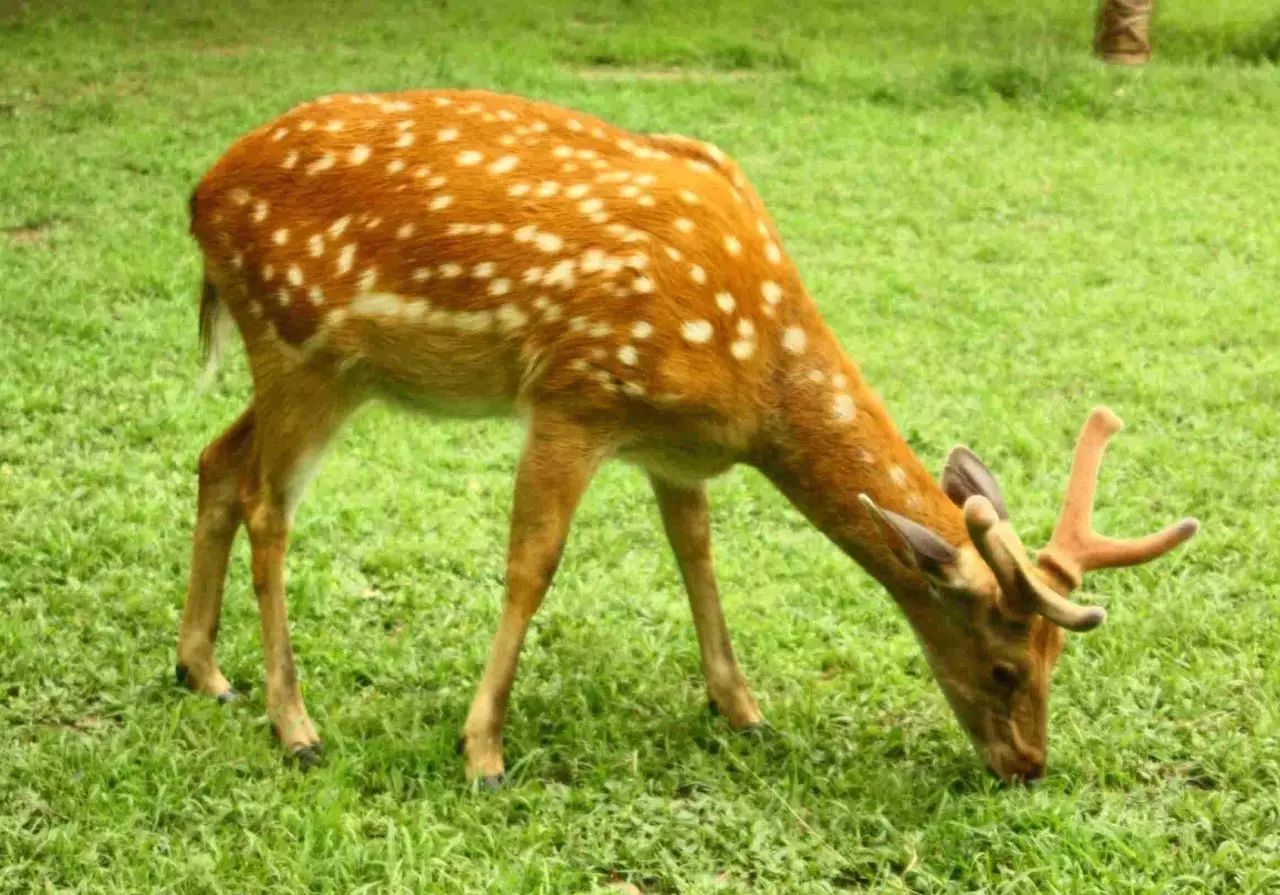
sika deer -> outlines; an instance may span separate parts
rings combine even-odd
[[[1003,778],[1034,778],[1045,766],[1048,679],[1066,630],[1088,631],[1104,613],[1066,600],[1086,570],[1148,561],[1192,536],[1198,525],[1190,519],[1135,543],[1102,540],[1089,530],[1089,511],[1102,443],[1119,422],[1106,410],[1095,411],[1081,438],[1059,529],[1034,564],[1014,534],[994,479],[969,450],[953,450],[939,485],[913,454],[818,313],[758,196],[733,162],[713,146],[683,137],[632,134],[589,116],[523,99],[476,91],[321,97],[242,137],[204,177],[192,198],[192,230],[204,255],[201,338],[214,361],[228,314],[244,338],[255,398],[241,418],[202,452],[192,572],[177,650],[179,679],[222,700],[234,695],[213,657],[228,551],[241,523],[248,529],[267,669],[266,705],[276,732],[291,756],[310,763],[320,740],[301,699],[287,630],[283,564],[294,509],[327,441],[362,401],[387,396],[441,415],[521,414],[529,430],[515,482],[504,606],[488,662],[463,729],[467,776],[495,783],[503,772],[502,730],[521,643],[554,574],[575,507],[600,463],[615,456],[647,471],[691,602],[709,698],[738,730],[763,720],[734,658],[712,571],[705,481],[741,462],[758,467],[822,532],[886,586],[916,632],[933,672],[980,755]]]

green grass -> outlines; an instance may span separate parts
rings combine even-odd
[[[323,4],[135,2],[0,5],[0,891],[586,892],[624,878],[647,892],[1260,892],[1280,886],[1280,568],[1280,450],[1280,258],[1276,150],[1280,143],[1280,17],[1249,0],[1160,5],[1157,63],[1137,72],[1105,69],[1088,58],[1092,3],[637,3]],[[1097,577],[1111,620],[1097,633],[1071,639],[1054,683],[1049,777],[1032,790],[1002,789],[981,772],[890,600],[752,473],[738,470],[713,485],[719,568],[731,627],[747,674],[777,732],[761,741],[736,737],[705,712],[692,624],[642,476],[618,465],[601,474],[579,514],[560,575],[527,643],[506,740],[512,786],[496,795],[470,792],[453,748],[496,618],[517,427],[507,422],[435,423],[375,408],[351,425],[302,508],[290,561],[290,609],[306,698],[330,750],[327,766],[306,776],[283,768],[263,713],[257,615],[239,543],[219,642],[222,669],[252,689],[244,703],[224,709],[172,685],[173,646],[185,581],[197,450],[243,406],[249,385],[240,359],[209,394],[196,393],[197,253],[185,233],[186,196],[200,174],[237,134],[319,92],[472,85],[545,97],[638,129],[695,133],[736,154],[767,201],[815,296],[922,456],[937,467],[951,444],[966,440],[998,471],[1023,537],[1040,544],[1051,526],[1074,431],[1092,404],[1109,403],[1130,425],[1111,450],[1100,494],[1102,526],[1124,534],[1194,511],[1206,525],[1197,542],[1154,566]]]

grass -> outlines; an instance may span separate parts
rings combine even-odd
[[[321,5],[128,1],[0,6],[0,796],[0,891],[589,892],[625,879],[647,892],[1267,892],[1280,885],[1280,656],[1277,488],[1280,483],[1280,265],[1275,150],[1280,141],[1279,18],[1247,0],[1161,5],[1157,62],[1142,71],[1106,70],[1089,60],[1090,3],[651,2]],[[184,230],[189,188],[234,136],[313,94],[432,85],[478,86],[546,97],[639,129],[696,133],[735,153],[767,200],[812,291],[924,459],[937,467],[952,442],[970,442],[999,473],[1023,536],[1041,543],[1052,523],[1073,433],[1091,404],[1110,403],[1129,423],[1105,469],[1099,522],[1122,533],[1194,511],[1206,527],[1193,546],[1154,566],[1096,578],[1112,617],[1098,633],[1071,639],[1055,680],[1050,776],[1032,791],[1000,789],[980,771],[891,602],[754,474],[739,470],[713,485],[720,576],[740,657],[776,733],[759,740],[735,737],[705,713],[693,629],[645,484],[632,469],[609,467],[586,498],[555,586],[526,646],[507,739],[512,786],[496,795],[469,791],[453,747],[497,614],[516,428],[508,422],[428,423],[376,408],[352,424],[302,508],[290,562],[290,613],[309,706],[329,747],[328,765],[306,776],[284,769],[264,716],[256,613],[239,544],[220,639],[221,667],[251,689],[244,703],[224,709],[172,685],[173,645],[186,574],[196,451],[244,405],[248,380],[241,360],[208,395],[194,391],[197,258]]]

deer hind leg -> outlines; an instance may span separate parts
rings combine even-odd
[[[577,424],[534,413],[516,478],[507,562],[505,602],[485,669],[468,714],[460,742],[465,757],[466,777],[492,787],[500,784],[504,770],[502,736],[509,695],[515,677],[519,654],[529,623],[550,585],[561,556],[573,512],[607,450],[599,438]]]
[[[237,694],[218,668],[214,656],[229,554],[236,534],[243,519],[239,497],[240,480],[249,464],[254,430],[254,411],[251,406],[232,425],[201,452],[199,459],[199,493],[188,591],[178,639],[176,674],[178,681],[197,692],[213,696],[223,703],[233,699]]]
[[[266,673],[265,703],[274,731],[290,757],[307,767],[319,760],[319,736],[303,702],[288,629],[284,583],[284,563],[294,510],[328,442],[354,406],[330,380],[300,381],[301,370],[286,390],[265,394],[259,385],[252,467],[241,483],[240,499],[251,547],[252,580],[259,608]]]
[[[688,595],[699,642],[702,666],[711,707],[725,716],[734,730],[745,730],[762,724],[763,717],[738,666],[720,604],[711,551],[709,509],[705,486],[690,488],[681,487],[650,477],[667,536],[676,558]]]

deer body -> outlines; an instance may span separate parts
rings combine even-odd
[[[962,708],[987,699],[961,678],[992,658],[991,632],[954,605],[938,609],[938,588],[968,588],[995,606],[1017,570],[993,573],[982,543],[1005,522],[987,517],[995,483],[959,495],[989,502],[971,507],[934,481],[905,443],[819,315],[759,198],[732,161],[711,145],[683,137],[633,134],[583,114],[509,96],[467,91],[427,91],[401,94],[333,96],[307,103],[240,139],[201,181],[192,199],[192,228],[205,260],[202,336],[215,351],[229,317],[245,341],[256,394],[251,408],[203,453],[191,583],[179,641],[179,676],[195,689],[228,699],[232,691],[212,658],[229,546],[241,524],[248,529],[263,629],[269,715],[287,749],[308,761],[319,740],[303,706],[288,640],[283,594],[283,559],[294,508],[327,441],[361,402],[381,396],[438,414],[468,416],[519,413],[530,430],[516,479],[504,612],[464,732],[468,775],[491,780],[502,774],[501,731],[520,644],[555,570],[574,508],[599,464],[614,456],[638,464],[648,473],[690,597],[710,698],[738,729],[762,721],[733,656],[711,566],[704,481],[741,462],[759,467],[816,525],[885,584],[911,621],[958,715],[992,766],[1006,776],[1033,775],[1043,763],[1043,688],[1060,644],[1059,630],[1025,605],[1006,607],[1020,683],[1033,696],[1000,717],[1034,716],[1021,743],[993,728],[990,709],[969,719]]]

